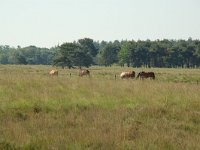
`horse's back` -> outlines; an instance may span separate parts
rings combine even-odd
[[[135,72],[134,71],[131,71],[127,72],[122,72],[120,75],[120,76],[122,79],[125,78],[134,78],[135,76]]]
[[[88,76],[90,75],[90,71],[86,69],[83,70],[82,68],[79,72],[79,76],[89,75]]]
[[[139,77],[143,79],[144,78],[148,78],[155,79],[155,73],[153,72],[145,72],[143,71],[139,73],[137,77],[138,78]]]
[[[155,79],[155,73],[153,72],[149,72],[149,76],[153,79]]]
[[[49,74],[52,75],[58,75],[58,70],[54,70],[54,69],[50,71]]]

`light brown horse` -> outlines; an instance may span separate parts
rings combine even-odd
[[[136,78],[144,79],[145,78],[149,78],[154,80],[155,79],[155,75],[154,72],[145,72],[143,71],[139,73],[138,74]]]
[[[79,72],[79,76],[82,76],[80,77],[85,76],[90,76],[90,71],[86,69],[80,69]]]
[[[58,76],[58,70],[52,70],[48,73],[52,76]]]
[[[123,79],[134,78],[135,76],[135,72],[134,71],[130,71],[128,72],[122,72],[120,75],[121,79]]]

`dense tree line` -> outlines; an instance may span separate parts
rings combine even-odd
[[[47,48],[41,48],[34,46],[30,46],[22,48],[19,45],[17,48],[11,47],[7,45],[3,45],[5,46],[0,46],[0,63],[3,64],[40,64],[48,65],[53,63],[53,59],[58,51],[58,47],[53,47],[49,49]]]
[[[148,40],[144,41],[139,40],[137,41],[132,40],[130,41],[126,40],[122,41],[106,42],[108,41],[94,41],[89,38],[79,39],[79,40],[72,43],[67,42],[62,44],[63,45],[53,47],[49,49],[47,48],[41,48],[34,46],[30,46],[21,48],[20,45],[16,48],[5,45],[0,46],[0,64],[36,64],[53,65],[72,68],[73,66],[80,67],[84,66],[88,67],[92,65],[97,65],[110,66],[114,64],[117,64],[121,66],[142,67],[140,66],[151,67],[200,67],[200,40],[193,40],[190,38],[187,40],[166,40],[168,39],[152,41]]]

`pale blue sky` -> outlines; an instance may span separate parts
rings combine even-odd
[[[0,45],[6,45],[15,46],[19,45],[23,47],[26,46],[33,45],[41,47],[51,47],[64,42],[71,42],[86,37],[101,41],[102,40],[110,41],[126,39],[129,40],[137,40],[139,39],[144,40],[148,39],[152,40],[161,39],[187,39],[191,37],[194,39],[200,39],[200,0],[0,0]]]

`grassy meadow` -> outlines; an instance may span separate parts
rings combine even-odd
[[[150,68],[93,67],[89,68],[92,77],[78,77],[78,69],[62,69],[58,68],[59,72],[58,77],[52,77],[47,73],[54,67],[46,66],[0,65],[0,149],[15,150],[32,150],[36,149],[49,150],[91,150],[95,149],[108,150],[178,150],[200,150],[200,69],[172,69]],[[154,71],[156,76],[156,80],[139,80],[133,79],[123,80],[119,78],[120,71],[135,70],[136,74],[140,71]]]

